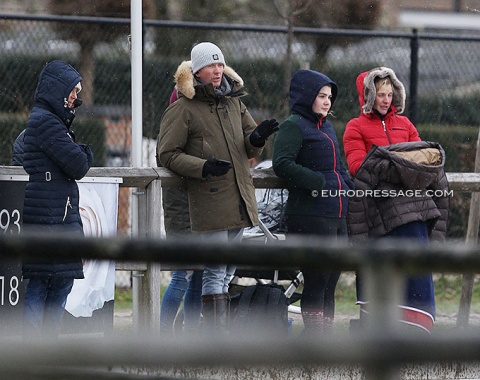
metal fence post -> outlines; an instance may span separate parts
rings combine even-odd
[[[410,92],[409,113],[409,117],[413,124],[417,123],[416,122],[417,100],[418,95],[419,65],[419,38],[417,29],[413,29],[413,34],[410,42],[411,56],[410,79]]]

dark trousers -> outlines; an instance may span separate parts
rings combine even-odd
[[[42,277],[34,277],[29,279],[26,289],[24,305],[24,333],[27,338],[45,336],[56,337],[59,333],[64,313],[67,297],[73,287],[74,278]]]
[[[304,287],[302,292],[301,305],[301,309],[316,310],[323,310],[325,317],[333,317],[335,308],[335,292],[336,286],[341,272],[324,271],[308,268],[301,268],[304,278]],[[324,236],[331,239],[347,240],[347,228],[345,219],[333,218],[328,218],[300,215],[288,215],[287,220],[288,235],[309,235]]]

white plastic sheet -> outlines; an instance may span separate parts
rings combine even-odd
[[[87,260],[83,262],[85,279],[76,279],[71,292],[68,297],[65,308],[69,313],[76,317],[91,317],[94,311],[102,308],[104,303],[114,299],[115,279],[115,263],[111,261]],[[110,183],[84,183],[79,184],[80,198],[80,214],[82,219],[85,236],[99,237],[116,235],[117,226],[118,185]]]

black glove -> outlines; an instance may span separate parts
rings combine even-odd
[[[223,160],[217,160],[216,158],[212,157],[205,162],[205,163],[202,170],[202,177],[206,177],[208,175],[217,176],[221,176],[226,174],[232,167],[232,166],[231,162]]]
[[[89,167],[90,167],[93,161],[93,153],[89,145],[85,144],[79,144],[79,145],[85,153],[87,156],[88,163]]]
[[[250,135],[250,143],[256,147],[260,147],[264,145],[268,137],[279,129],[278,125],[280,125],[276,119],[266,120],[262,121]]]

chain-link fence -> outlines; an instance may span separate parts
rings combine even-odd
[[[281,119],[289,112],[286,103],[290,74],[297,69],[307,67],[326,73],[339,85],[339,92],[332,121],[340,136],[347,121],[360,112],[354,78],[362,71],[381,65],[392,67],[406,86],[408,97],[406,114],[410,116],[419,128],[423,138],[439,141],[447,151],[447,171],[472,171],[475,159],[475,145],[480,116],[478,109],[480,94],[480,35],[465,34],[445,35],[411,32],[394,33],[351,30],[333,30],[298,28],[294,30],[289,52],[288,45],[289,35],[285,27],[265,27],[145,20],[143,30],[144,39],[143,124],[145,166],[155,166],[155,142],[161,117],[173,88],[173,75],[180,62],[189,59],[190,49],[196,42],[211,41],[220,46],[228,63],[243,79],[249,94],[244,101],[255,118],[275,117]],[[0,164],[10,164],[12,142],[25,125],[31,107],[38,74],[46,62],[55,58],[70,62],[83,76],[81,97],[85,104],[79,108],[73,127],[80,141],[91,144],[95,154],[94,166],[129,166],[131,145],[131,66],[129,45],[130,23],[128,19],[85,18],[58,16],[24,16],[0,15]],[[129,191],[122,188],[119,210],[119,230],[121,234],[129,233]],[[468,210],[468,198],[459,200],[459,209]],[[463,213],[459,218],[458,224],[467,224]],[[271,154],[271,147],[267,147],[265,159]]]

